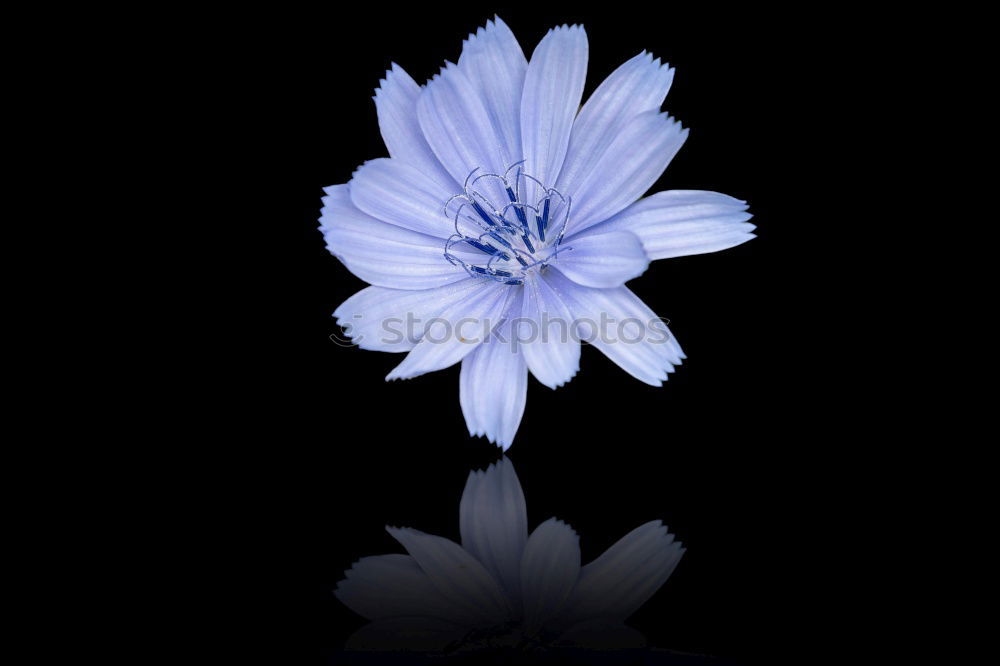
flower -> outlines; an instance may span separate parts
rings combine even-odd
[[[410,554],[390,554],[360,558],[346,573],[334,592],[339,601],[372,622],[354,635],[348,647],[367,649],[401,649],[444,650],[507,647],[549,647],[562,645],[616,647],[642,645],[641,634],[624,626],[623,621],[655,593],[671,575],[686,550],[659,520],[646,523],[630,532],[593,561],[582,567],[578,535],[569,525],[553,517],[528,534],[524,495],[510,459],[504,458],[487,469],[469,475],[459,507],[461,543],[408,528],[385,528]]]
[[[508,26],[497,17],[465,41],[457,64],[448,63],[423,87],[393,63],[374,96],[381,132],[391,157],[366,161],[348,183],[325,188],[320,225],[329,249],[355,275],[372,285],[349,298],[333,314],[355,344],[365,349],[409,354],[385,379],[406,379],[461,363],[460,401],[470,434],[485,436],[506,450],[512,442],[525,408],[528,371],[553,390],[573,378],[579,367],[581,336],[639,381],[659,387],[685,356],[660,319],[623,284],[643,273],[651,260],[718,251],[754,238],[745,201],[708,191],[664,191],[642,199],[683,144],[688,131],[660,110],[675,71],[644,51],[616,69],[580,108],[588,57],[588,41],[582,26],[557,26],[541,40],[528,62]],[[404,320],[424,326],[406,334],[393,327]],[[602,331],[606,322],[618,323],[615,340]],[[583,325],[602,321],[601,333]]]

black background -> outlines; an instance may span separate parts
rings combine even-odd
[[[582,22],[591,48],[585,97],[621,63],[645,48],[677,68],[664,108],[691,129],[689,139],[653,189],[705,189],[748,200],[759,238],[721,253],[658,261],[628,286],[664,318],[689,357],[659,390],[633,379],[593,348],[584,347],[580,373],[555,392],[530,379],[526,412],[510,453],[525,490],[531,528],[554,514],[578,530],[585,563],[643,521],[662,519],[689,549],[671,579],[630,621],[658,646],[754,663],[780,663],[823,654],[827,647],[808,638],[828,597],[845,546],[829,521],[847,452],[835,442],[842,420],[830,403],[850,404],[843,385],[851,370],[842,350],[851,336],[836,323],[843,312],[829,301],[836,229],[835,194],[844,183],[845,98],[860,99],[843,81],[852,59],[846,40],[820,40],[808,30],[789,29],[789,21],[812,27],[832,18],[752,11],[592,9],[579,5],[507,8],[473,4],[460,6],[370,7],[234,17],[226,30],[236,37],[213,72],[222,87],[238,82],[246,97],[222,122],[237,130],[255,169],[232,195],[235,206],[267,218],[261,246],[250,260],[260,276],[258,308],[233,338],[247,344],[256,406],[248,421],[279,424],[270,444],[242,454],[253,461],[245,500],[260,508],[262,565],[291,596],[280,611],[294,618],[294,649],[310,663],[323,664],[363,621],[336,601],[331,590],[352,562],[365,555],[403,551],[384,531],[384,524],[402,525],[458,539],[458,501],[468,472],[498,458],[488,441],[468,437],[458,400],[458,366],[400,383],[382,380],[403,356],[338,347],[327,337],[338,330],[330,315],[341,302],[365,286],[327,252],[317,226],[322,186],[345,182],[364,160],[385,156],[371,95],[391,61],[399,63],[420,83],[435,74],[445,59],[457,60],[463,38],[497,12],[513,29],[527,56],[552,25]]]

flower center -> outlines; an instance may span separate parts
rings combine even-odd
[[[462,193],[454,195],[445,203],[444,212],[454,222],[455,232],[445,243],[444,258],[454,265],[461,265],[472,277],[485,277],[508,285],[521,285],[530,271],[542,271],[548,263],[557,259],[559,252],[569,249],[561,246],[569,219],[571,200],[522,170],[523,160],[507,168],[504,174],[484,173],[476,175],[480,168],[473,169],[465,180]]]

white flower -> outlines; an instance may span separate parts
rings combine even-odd
[[[622,623],[664,584],[686,551],[660,521],[647,522],[630,532],[596,559],[582,567],[579,538],[570,526],[554,517],[540,524],[529,536],[524,496],[511,461],[505,458],[482,472],[471,472],[460,503],[461,544],[409,528],[386,527],[409,553],[363,557],[349,569],[335,591],[338,600],[372,622],[352,637],[349,647],[363,649],[459,650],[501,646],[527,649],[565,645],[621,647],[641,644],[642,636]]]

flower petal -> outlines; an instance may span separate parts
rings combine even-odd
[[[659,110],[672,83],[674,70],[645,51],[623,64],[604,80],[587,101],[574,122],[566,159],[559,176],[558,186],[561,191],[572,193],[577,190],[577,186],[630,120],[640,113]]]
[[[647,254],[652,260],[714,252],[736,246],[754,238],[755,225],[746,222],[753,216],[747,210],[746,202],[717,192],[682,190],[673,190],[658,193],[638,201],[606,222],[591,228],[595,232],[616,229],[628,230],[639,237]]]
[[[508,148],[494,126],[477,92],[477,88],[455,64],[449,63],[425,86],[417,105],[417,115],[426,139],[441,163],[459,184],[464,184],[476,168],[476,175],[502,174],[512,159]],[[505,191],[495,178],[487,178],[477,182],[475,188],[485,195],[497,208],[508,202]]]
[[[479,560],[502,585],[515,608],[520,597],[520,567],[521,559],[528,536],[525,500],[522,489],[511,461],[505,457],[484,471],[474,471],[470,472],[460,504],[460,526],[462,547]]]
[[[615,137],[602,154],[585,167],[581,177],[568,194],[572,196],[571,217],[567,234],[572,235],[607,219],[638,199],[655,183],[684,142],[689,130],[681,128],[680,123],[664,113],[650,111],[634,116]]]
[[[636,379],[653,386],[661,386],[675,366],[681,364],[684,354],[665,324],[643,302],[624,286],[611,289],[598,289],[579,285],[553,271],[548,277],[551,285],[569,307],[577,324],[577,331],[581,338],[589,342]]]
[[[333,315],[350,340],[362,349],[389,352],[407,352],[415,346],[424,332],[424,326],[451,305],[460,301],[482,285],[482,280],[475,278],[467,278],[440,287],[422,290],[391,289],[377,286],[368,287],[356,293],[338,307]]]
[[[549,187],[554,187],[565,158],[574,119],[578,112],[586,75],[589,48],[586,33],[581,25],[557,27],[549,31],[533,52],[526,75],[520,113],[524,166],[525,171]],[[536,184],[529,180],[526,184],[526,200],[533,204],[539,197]]]
[[[528,369],[544,385],[554,390],[572,379],[579,369],[580,343],[571,330],[573,317],[569,309],[544,278],[531,274],[525,280],[522,316],[525,320],[536,322],[537,328],[531,336],[518,337]]]
[[[457,544],[445,538],[428,534],[409,528],[396,528],[387,526],[387,531],[402,544],[427,576],[434,587],[446,600],[460,608],[469,615],[469,622],[478,624],[502,622],[510,616],[510,609],[498,583],[476,559]]]
[[[437,617],[464,624],[468,618],[459,607],[445,599],[413,557],[401,554],[387,554],[360,558],[345,574],[346,578],[338,583],[334,593],[336,597],[353,611],[370,620],[388,617],[412,615]]]
[[[510,319],[521,310],[520,293],[510,305],[503,319],[507,320],[489,339],[464,358],[460,375],[460,401],[470,434],[476,436],[485,436],[505,450],[511,445],[525,408],[527,384],[527,367],[522,353],[512,344]]]
[[[482,100],[488,116],[508,151],[506,158],[509,164],[520,159],[521,134],[520,129],[520,113],[521,99],[527,65],[527,61],[513,33],[498,16],[466,40],[457,66],[475,87],[478,97]]]
[[[624,620],[642,605],[664,584],[679,562],[685,550],[661,522],[657,520],[644,524],[623,537],[598,558],[582,568],[578,582],[569,605],[571,618],[575,621],[597,617]]]
[[[576,283],[586,286],[602,288],[616,287],[642,274],[650,262],[637,235],[626,231],[612,231],[607,233],[586,233],[576,236],[562,247],[553,266]]]
[[[440,164],[427,142],[417,120],[416,110],[421,88],[398,64],[392,63],[391,68],[380,82],[380,87],[376,89],[374,97],[381,134],[391,157],[411,165],[433,180],[444,190],[455,191],[457,184]]]
[[[386,380],[406,379],[451,366],[476,349],[485,340],[502,316],[510,290],[494,281],[485,278],[461,300],[449,306],[425,326],[423,335],[404,360],[386,376]]]
[[[553,517],[539,525],[532,533],[525,547],[521,565],[525,627],[529,630],[536,629],[562,610],[575,587],[580,571],[581,556],[578,536],[569,525]]]
[[[397,160],[382,158],[368,161],[356,171],[350,183],[351,200],[358,209],[384,222],[442,239],[441,246],[443,252],[444,240],[454,233],[453,223],[449,220],[444,208],[446,202],[453,192],[442,191],[438,185],[424,177],[418,169]]]
[[[351,201],[351,183],[326,188],[320,220],[320,229],[324,235],[329,251],[341,260],[351,272],[370,284],[397,289],[419,290],[432,288],[467,278],[468,274],[460,266],[451,264],[444,256],[445,241],[380,221],[359,210]]]

